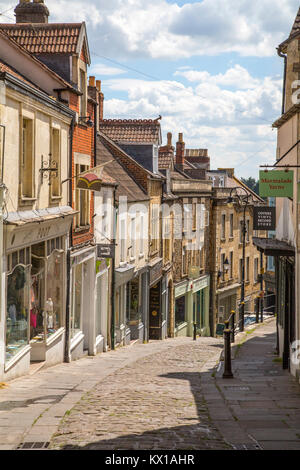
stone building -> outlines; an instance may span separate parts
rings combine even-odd
[[[259,235],[253,231],[253,205],[266,205],[263,200],[240,181],[234,174],[234,169],[222,169],[208,172],[209,177],[213,180],[212,202],[210,226],[210,262],[211,284],[211,324],[212,332],[216,332],[216,325],[223,322],[229,317],[232,310],[238,313],[241,296],[241,290],[243,263],[243,243],[244,209],[236,202],[229,205],[228,200],[231,194],[235,194],[234,187],[237,191],[242,197],[245,193],[249,195],[249,201],[245,211],[246,234],[245,243],[245,292],[244,298],[246,315],[255,311],[255,300],[262,291],[261,287],[260,276],[265,267],[265,259],[261,257],[253,243],[253,237]]]
[[[288,175],[291,181],[291,192],[290,197],[276,197],[276,235],[268,238],[257,238],[255,242],[259,249],[266,255],[275,257],[275,282],[277,294],[276,310],[277,314],[277,334],[278,340],[277,349],[283,360],[283,369],[289,369],[293,375],[298,376],[299,372],[298,347],[293,341],[299,341],[300,335],[299,308],[300,304],[299,273],[300,248],[299,239],[299,180],[300,150],[299,146],[300,136],[299,120],[300,116],[299,112],[300,34],[300,8],[289,36],[277,49],[278,55],[283,58],[283,81],[282,114],[272,126],[278,130],[277,141],[277,154],[274,158],[274,170],[291,171]]]
[[[91,64],[85,23],[67,24],[48,23],[49,11],[42,1],[32,2],[21,0],[15,9],[16,17],[16,24],[1,24],[0,29],[29,53],[54,72],[64,82],[54,90],[53,96],[57,96],[74,113],[68,138],[69,154],[67,158],[68,174],[62,186],[68,191],[68,203],[77,213],[73,220],[69,239],[68,266],[70,273],[67,297],[66,342],[65,354],[66,360],[77,359],[86,351],[90,354],[96,354],[95,329],[95,276],[96,256],[93,221],[94,209],[93,191],[78,189],[77,184],[80,174],[88,172],[95,164],[96,137],[94,124],[98,116],[101,93],[95,92],[99,99],[92,98],[88,93],[96,88],[92,82],[88,90],[87,77],[87,67]],[[60,202],[61,196],[57,187],[53,201]]]
[[[75,114],[66,103],[66,97],[74,88],[6,35],[0,32],[0,70],[1,92],[0,114],[1,142],[1,181],[5,188],[4,195],[5,210],[3,231],[1,238],[2,286],[0,328],[0,380],[8,380],[29,372],[30,368],[42,365],[49,366],[63,361],[67,329],[66,310],[67,284],[67,257],[70,227],[76,212],[71,205],[67,186],[61,184],[69,175],[69,134]]]
[[[166,177],[168,201],[172,218],[171,245],[173,249],[173,276],[169,316],[170,316],[170,324],[169,335],[173,337],[182,335],[193,336],[195,324],[198,335],[210,336],[209,315],[209,295],[210,277],[208,273],[208,230],[211,190],[212,184],[204,178],[200,179],[203,175],[202,170],[196,167],[185,158],[189,153],[183,140],[183,135],[179,133],[179,138],[176,144],[176,151],[172,144],[172,136],[169,132],[167,145],[161,147],[159,153],[159,169]],[[195,177],[191,176],[193,171],[197,173]]]

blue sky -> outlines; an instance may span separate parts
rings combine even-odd
[[[257,178],[260,164],[274,162],[276,153],[276,131],[271,128],[272,122],[280,115],[281,103],[283,63],[276,53],[277,45],[288,37],[299,6],[298,0],[204,0],[200,1],[170,0],[90,0],[88,9],[84,0],[46,0],[52,22],[75,22],[86,21],[93,63],[89,73],[101,79],[105,99],[105,118],[155,118],[162,114],[161,122],[164,141],[167,132],[172,131],[174,144],[179,132],[183,132],[186,145],[191,148],[208,148],[211,159],[211,167],[235,167],[237,176],[252,176]],[[13,8],[2,16],[2,22],[14,22]],[[6,11],[16,3],[0,1],[0,11]],[[140,73],[128,69],[137,69]]]

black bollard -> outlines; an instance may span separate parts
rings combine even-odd
[[[231,323],[232,321],[231,326],[231,343],[234,343],[235,341],[235,312],[234,309],[231,313]]]
[[[193,336],[193,340],[196,341],[197,337],[197,325],[198,324],[194,323],[194,328],[193,333],[194,331]]]
[[[225,379],[234,378],[232,371],[231,364],[231,330],[229,329],[225,329],[224,332],[224,369],[223,378]]]
[[[256,323],[259,323],[259,298],[256,298],[255,302],[256,318]]]

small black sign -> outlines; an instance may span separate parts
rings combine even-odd
[[[225,327],[225,324],[217,324],[216,333],[217,336],[223,336]]]
[[[272,231],[276,230],[276,207],[254,207],[253,228],[253,230],[265,230]]]
[[[114,258],[114,257],[115,249],[114,251],[115,246],[112,244],[98,244],[97,247],[97,258]]]

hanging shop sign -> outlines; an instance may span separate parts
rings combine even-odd
[[[293,198],[293,191],[294,171],[282,171],[274,170],[269,172],[261,171],[260,172],[259,189],[259,193],[261,197],[288,197]]]
[[[253,218],[253,230],[265,230],[272,231],[276,230],[276,207],[254,207]]]
[[[109,258],[113,259],[115,256],[115,245],[113,244],[97,244],[97,258]]]

